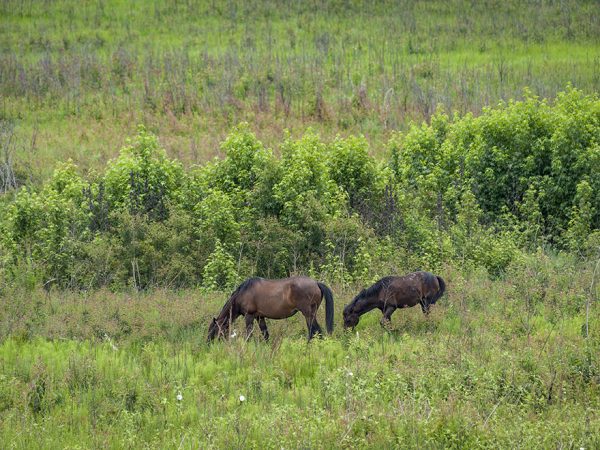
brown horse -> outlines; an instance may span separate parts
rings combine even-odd
[[[445,283],[443,279],[428,272],[415,272],[404,276],[391,276],[383,278],[368,288],[363,290],[345,307],[343,312],[345,328],[354,327],[358,324],[360,315],[376,308],[381,309],[383,316],[380,323],[384,326],[388,324],[393,313],[397,308],[406,308],[420,304],[424,314],[429,314],[430,308],[443,294],[445,290]]]
[[[269,336],[265,318],[276,319],[283,319],[293,316],[296,312],[300,311],[306,319],[309,340],[317,333],[323,333],[316,319],[317,310],[325,297],[326,315],[326,325],[328,333],[332,334],[334,317],[333,296],[331,290],[324,284],[307,277],[298,276],[283,279],[271,280],[260,278],[251,278],[242,283],[232,294],[222,309],[218,317],[214,318],[209,326],[208,341],[212,341],[216,337],[224,337],[228,335],[230,325],[241,315],[245,316],[247,338],[251,335],[255,319],[258,322],[261,331],[266,341]]]

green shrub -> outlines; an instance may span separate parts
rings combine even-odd
[[[259,180],[262,172],[266,169],[267,164],[272,157],[271,153],[264,148],[262,143],[251,132],[248,124],[244,123],[233,129],[221,146],[226,156],[218,165],[217,177],[216,181],[223,190],[227,192],[237,188],[243,191],[251,191]]]
[[[164,150],[160,148],[157,138],[140,127],[138,134],[127,146],[122,149],[118,158],[109,162],[103,180],[106,190],[107,199],[112,208],[126,208],[134,214],[141,213],[150,215],[153,219],[164,220],[168,215],[167,202],[181,202],[181,189],[184,179],[184,172],[180,163],[167,158]]]
[[[368,155],[368,145],[364,137],[359,138],[353,137],[342,139],[338,137],[330,146],[328,153],[328,168],[331,179],[346,193],[350,207],[356,207],[364,203],[377,201],[382,190],[381,181],[382,177],[373,159]]]
[[[451,219],[458,213],[461,196],[465,190],[472,190],[482,211],[484,224],[495,225],[508,213],[521,217],[524,241],[546,240],[560,245],[560,235],[567,229],[579,182],[589,180],[591,189],[589,198],[592,205],[599,203],[600,187],[597,174],[600,170],[600,154],[597,142],[600,123],[600,102],[596,95],[585,95],[576,89],[571,88],[559,95],[554,105],[527,94],[524,101],[502,103],[496,107],[485,109],[481,116],[474,118],[470,115],[450,119],[442,113],[432,117],[432,125],[413,126],[406,134],[393,136],[388,144],[391,155],[391,167],[397,180],[403,188],[417,193],[425,202],[421,202],[422,211],[434,216],[442,209],[446,217]],[[589,219],[592,230],[598,228],[599,212],[593,210]]]
[[[236,212],[231,196],[225,192],[214,189],[209,191],[206,197],[197,204],[194,209],[194,213],[195,225],[199,234],[199,238],[211,251],[217,241],[230,248],[237,244],[240,238],[240,225],[236,219]]]
[[[202,279],[203,277],[202,285],[203,289],[207,291],[225,290],[232,289],[238,278],[235,266],[235,261],[232,255],[226,251],[225,247],[217,240],[215,244],[215,248],[209,257],[203,270]]]
[[[581,252],[586,246],[587,241],[591,231],[593,217],[595,213],[595,209],[592,205],[592,201],[593,191],[588,180],[582,180],[577,186],[577,191],[573,203],[569,220],[567,232],[565,234],[567,245],[572,251]]]
[[[328,168],[326,163],[327,149],[315,134],[307,133],[301,140],[294,141],[288,138],[282,148],[282,159],[281,164],[282,178],[273,188],[274,198],[279,203],[283,222],[300,230],[308,230],[312,227],[317,227],[329,217],[338,213],[343,209],[343,203],[339,189],[330,177]]]
[[[441,109],[431,119],[431,124],[414,125],[405,133],[394,133],[388,143],[390,162],[374,162],[364,138],[337,138],[328,144],[309,130],[301,139],[285,139],[279,160],[251,133],[246,123],[235,128],[221,145],[226,157],[186,171],[178,161],[168,159],[156,137],[141,127],[138,134],[102,172],[83,177],[72,162],[58,165],[51,179],[41,189],[23,188],[0,205],[0,275],[16,280],[21,266],[33,271],[30,280],[73,288],[177,286],[198,285],[223,289],[235,279],[252,275],[282,277],[292,273],[311,273],[341,284],[368,281],[388,273],[419,269],[437,270],[450,261],[470,270],[484,268],[493,276],[501,276],[521,249],[532,251],[543,245],[567,250],[587,259],[598,253],[600,186],[600,100],[570,87],[552,103],[527,94],[524,101],[511,101],[486,110],[478,117],[445,114]]]

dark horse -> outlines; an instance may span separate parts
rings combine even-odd
[[[424,314],[429,314],[430,308],[443,294],[445,290],[445,283],[442,278],[427,272],[414,272],[401,277],[391,276],[383,278],[368,288],[363,290],[345,307],[343,312],[345,328],[354,327],[358,324],[361,315],[373,309],[377,308],[381,310],[383,314],[381,321],[382,326],[389,324],[392,313],[398,308],[406,308],[420,304]]]
[[[333,296],[331,290],[324,284],[307,277],[298,276],[283,279],[271,280],[260,278],[251,278],[242,283],[232,294],[222,309],[218,317],[214,318],[209,326],[208,341],[212,341],[216,337],[224,337],[228,335],[230,326],[240,314],[245,316],[247,337],[251,336],[254,320],[258,321],[261,332],[266,340],[269,336],[265,318],[276,319],[282,319],[290,317],[300,310],[306,319],[309,340],[317,333],[323,333],[316,319],[317,310],[325,297],[326,315],[326,325],[328,333],[332,334],[334,315]]]

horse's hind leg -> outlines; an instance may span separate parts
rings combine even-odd
[[[305,314],[306,324],[307,322],[308,334],[308,340],[311,340],[314,336],[316,334],[320,334],[322,337],[323,333],[322,330],[316,318],[316,310],[314,313],[310,314]]]
[[[308,340],[310,340],[317,334],[318,334],[323,337],[323,333],[321,328],[316,319],[316,317],[310,320],[310,324],[308,319],[307,318],[308,331],[309,333]]]
[[[255,318],[255,316],[250,314],[246,314],[245,316],[246,328],[246,339],[248,340],[251,336],[253,329],[254,322]]]
[[[269,338],[269,334],[265,319],[264,317],[260,317],[258,320],[260,329],[265,340],[267,341]]]
[[[423,298],[420,303],[422,311],[426,316],[428,316],[430,312],[430,309],[431,305],[428,298]]]

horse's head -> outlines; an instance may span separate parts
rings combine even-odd
[[[223,338],[227,330],[227,321],[223,322],[219,321],[215,318],[213,318],[210,325],[209,325],[207,342],[210,342],[216,338]]]
[[[360,315],[356,312],[353,304],[350,304],[345,307],[343,312],[344,322],[344,328],[354,328],[358,324]]]

